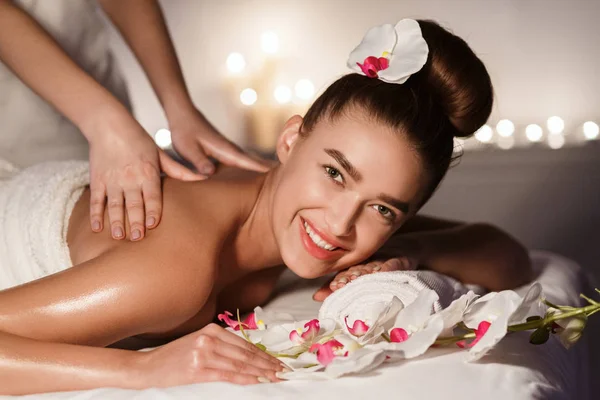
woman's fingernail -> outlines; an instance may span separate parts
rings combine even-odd
[[[123,236],[123,231],[121,227],[117,227],[113,228],[113,237],[118,238],[124,237]]]
[[[92,229],[95,231],[99,231],[100,229],[100,222],[98,221],[94,221],[92,225]]]
[[[212,174],[214,171],[214,166],[211,164],[206,164],[201,167],[201,171],[200,172],[204,174]]]
[[[348,279],[344,277],[340,279],[339,279],[338,283],[344,284],[348,282]]]
[[[382,266],[381,268],[381,265],[375,265],[377,266],[373,267],[373,271],[377,271],[381,270]]]
[[[355,271],[351,273],[351,275],[357,277],[361,275],[361,272],[359,271]]]
[[[146,225],[147,227],[151,227],[155,225],[156,219],[153,217],[148,217],[146,220]]]
[[[141,237],[141,233],[138,229],[134,229],[132,233],[131,234],[132,240],[136,240],[140,238]]]
[[[284,374],[284,372],[276,372],[275,375],[277,378],[282,379],[287,379],[283,376]]]
[[[271,380],[265,377],[260,376],[260,377],[257,378],[258,382],[263,383],[271,383]]]

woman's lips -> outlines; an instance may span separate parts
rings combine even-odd
[[[300,236],[303,244],[308,253],[314,257],[320,260],[330,260],[339,257],[341,252],[345,251],[339,247],[335,250],[332,251],[324,249],[316,245],[310,237],[306,231],[304,224],[306,222],[308,222],[301,218],[299,218],[299,222]],[[320,235],[313,227],[310,223],[309,224],[313,230],[314,230]],[[337,243],[329,243],[335,246]],[[328,241],[324,237],[323,240]]]

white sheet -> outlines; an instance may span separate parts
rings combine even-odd
[[[397,364],[386,365],[366,375],[346,377],[330,381],[293,381],[274,384],[259,384],[245,387],[222,383],[199,384],[162,389],[151,389],[140,391],[116,389],[99,389],[88,391],[49,394],[23,397],[47,400],[136,399],[255,399],[260,398],[289,399],[316,399],[333,398],[338,399],[488,399],[492,400],[567,399],[587,400],[589,391],[586,336],[569,351],[565,350],[553,336],[544,346],[529,345],[527,333],[510,334],[500,342],[494,350],[477,363],[464,363],[462,351],[447,349],[431,349],[422,357]],[[578,296],[581,292],[592,294],[580,267],[568,259],[546,252],[534,251],[532,256],[536,270],[540,275],[536,278],[543,286],[547,298],[555,303],[573,305],[581,303]],[[282,291],[265,309],[291,313],[299,319],[316,317],[320,303],[312,302],[311,295],[323,280],[301,281],[287,276],[279,283]],[[522,295],[525,288],[518,289]]]

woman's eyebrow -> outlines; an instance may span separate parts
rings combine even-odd
[[[342,167],[356,182],[361,182],[362,178],[361,174],[357,170],[344,155],[344,154],[339,151],[335,149],[323,149],[326,153],[337,161]]]
[[[362,180],[362,176],[358,171],[346,157],[339,150],[333,149],[323,149],[326,153],[337,161],[342,167],[356,182],[360,182]],[[408,214],[410,207],[409,203],[397,199],[389,195],[382,193],[380,193],[378,197],[381,200],[390,204],[404,213],[404,214]]]
[[[409,203],[399,200],[389,195],[382,193],[380,193],[378,197],[381,200],[390,204],[395,207],[401,211],[405,214],[408,214],[410,207]]]

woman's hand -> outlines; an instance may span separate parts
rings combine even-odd
[[[160,174],[161,170],[171,177],[182,180],[199,180],[205,178],[201,175],[197,175],[172,159],[168,155],[158,148],[152,139],[137,122],[128,114],[114,118],[107,118],[89,129],[95,132],[88,132],[87,137],[94,137],[90,142],[90,187],[91,191],[90,204],[90,221],[93,232],[101,232],[103,228],[105,205],[107,206],[111,234],[114,239],[124,239],[126,234],[125,223],[125,211],[129,220],[130,240],[139,240],[144,237],[146,228],[150,230],[159,224],[162,213],[162,198]]]
[[[279,382],[274,373],[284,370],[281,363],[275,358],[265,353],[249,342],[215,324],[210,324],[200,330],[147,353],[140,353],[140,358],[136,366],[143,387],[164,387],[204,382],[224,381],[243,385],[264,382]]]
[[[196,108],[191,105],[187,111],[178,110],[177,116],[169,118],[169,125],[173,146],[177,153],[194,165],[199,173],[208,177],[215,171],[215,167],[208,157],[212,157],[226,165],[262,172],[269,170],[269,165],[267,161],[251,157],[217,131]]]
[[[406,270],[415,270],[417,266],[416,259],[408,257],[396,257],[381,261],[372,261],[365,264],[356,265],[338,273],[331,281],[327,283],[313,294],[313,299],[317,301],[323,301],[333,292],[343,287],[348,283],[360,276],[380,272],[384,272]]]

